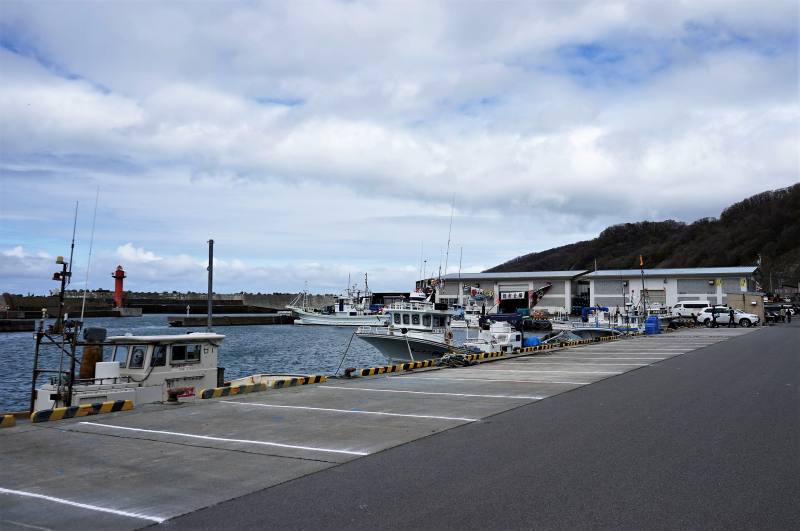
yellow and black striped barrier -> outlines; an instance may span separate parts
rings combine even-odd
[[[431,367],[436,365],[437,359],[431,359],[427,360],[403,363],[401,366],[403,370],[414,370],[414,369]]]
[[[486,359],[496,358],[504,356],[506,353],[498,351],[496,352],[485,352],[473,354],[466,355],[466,359],[469,361],[474,361]]]
[[[92,415],[122,411],[126,411],[134,409],[134,404],[132,400],[119,400],[88,404],[83,404],[76,406],[55,408],[47,410],[34,411],[31,415],[30,420],[34,423],[59,420]]]
[[[288,387],[320,383],[327,381],[327,376],[321,375],[311,375],[313,376],[291,378],[278,380],[273,381],[271,385],[272,389],[278,389]]]
[[[10,415],[6,414],[7,415],[0,415],[0,428],[13,427],[16,423],[14,415]]]
[[[521,348],[519,352],[523,353],[527,353],[548,350],[553,348],[557,345],[549,344],[540,344],[534,346]]]
[[[435,366],[438,360],[436,359],[432,359],[428,360],[418,361],[385,366],[366,368],[358,370],[356,374],[358,376],[368,376],[391,373]]]
[[[228,386],[201,390],[199,397],[202,399],[210,399],[262,391],[266,391],[268,389],[267,384],[263,383],[251,384],[235,386]]]
[[[397,372],[404,370],[403,366],[404,364],[395,365],[376,367],[361,369],[358,374],[361,376],[370,376],[380,374],[392,373]]]

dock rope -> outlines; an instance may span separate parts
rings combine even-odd
[[[352,340],[355,335],[356,331],[353,331],[347,346],[342,357],[339,365],[334,373],[334,375],[338,375],[341,368],[344,362],[346,356],[349,350]]]

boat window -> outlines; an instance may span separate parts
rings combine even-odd
[[[427,315],[423,315],[423,320],[422,318],[423,326],[428,327],[432,326],[431,325],[431,316],[426,314]]]
[[[114,361],[118,361],[121,368],[126,367],[127,363],[129,345],[116,345],[114,352]]]
[[[146,345],[136,345],[131,348],[130,363],[129,368],[136,369],[141,369],[144,365],[144,360],[146,352]]]
[[[433,326],[436,328],[444,326],[442,316],[436,315],[434,316],[433,317]]]
[[[420,323],[420,318],[419,314],[413,314],[412,317],[412,324],[415,325],[419,325]]]
[[[151,366],[165,366],[166,363],[167,347],[166,345],[157,345],[154,350],[153,356],[151,360]]]
[[[187,347],[186,362],[200,362],[202,348],[201,345],[189,345]]]
[[[173,345],[171,351],[171,364],[190,363],[199,362],[201,349],[200,345]]]
[[[400,324],[401,322],[401,314],[397,313],[395,313],[393,317],[394,323],[396,324]]]
[[[357,314],[357,312],[353,311],[349,312],[349,315],[352,316],[356,316]]]
[[[410,324],[410,319],[409,314],[403,314],[403,324],[407,325]]]

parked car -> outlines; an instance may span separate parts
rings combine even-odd
[[[706,307],[700,313],[697,318],[698,323],[709,327],[713,325],[713,315],[716,314],[716,321],[718,325],[728,325],[730,321],[730,309],[722,306],[716,306],[714,307]],[[737,309],[734,309],[734,322],[740,326],[747,327],[757,324],[760,318],[756,315],[747,313]]]
[[[785,314],[782,318],[780,313],[781,305],[777,304],[770,304],[764,306],[765,318],[767,322],[771,322],[775,323],[780,322],[785,322],[786,319]]]
[[[706,300],[704,301],[683,301],[678,303],[672,307],[671,312],[672,316],[677,317],[689,317],[698,315],[703,309],[710,306],[710,302]]]

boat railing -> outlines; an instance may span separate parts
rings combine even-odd
[[[74,386],[105,385],[125,384],[133,382],[132,377],[125,375],[127,376],[112,377],[94,378],[74,379]],[[54,376],[50,378],[50,385],[58,385],[59,380],[59,376]],[[64,377],[68,379],[68,375],[65,372]],[[62,377],[62,385],[66,385],[65,384]]]
[[[404,327],[370,326],[359,326],[356,332],[359,334],[382,335],[393,335],[402,336],[408,334],[431,334],[444,336],[447,329],[443,327],[427,328]]]
[[[389,307],[387,311],[398,310],[407,310],[426,311],[430,311],[434,310],[434,306],[429,302],[420,302],[405,301],[401,302],[395,302]]]

